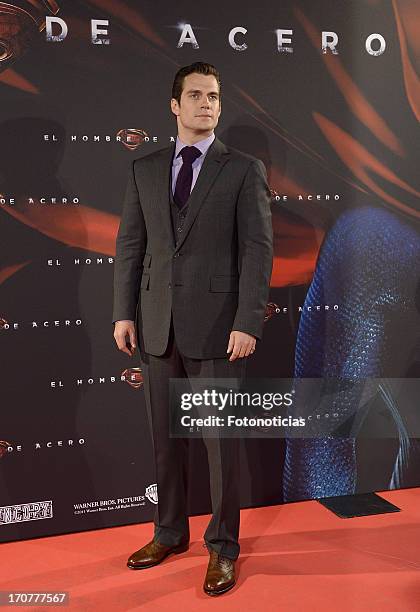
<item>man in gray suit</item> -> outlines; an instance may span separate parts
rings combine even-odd
[[[255,351],[256,343],[261,337],[270,284],[273,256],[273,241],[270,204],[271,198],[265,167],[259,159],[224,145],[214,134],[221,111],[220,77],[213,65],[197,62],[179,70],[173,83],[171,109],[176,116],[178,132],[176,143],[134,161],[129,176],[116,245],[114,285],[114,337],[119,349],[132,357],[138,342],[140,352],[147,411],[152,434],[158,493],[153,540],[131,555],[127,564],[131,569],[141,569],[157,565],[170,554],[187,551],[189,544],[189,526],[187,512],[187,439],[169,437],[169,378],[244,378],[246,358]],[[235,562],[239,554],[239,464],[237,438],[211,438],[203,436],[208,455],[213,516],[203,537],[210,556],[203,588],[210,596],[227,592],[236,583]]]

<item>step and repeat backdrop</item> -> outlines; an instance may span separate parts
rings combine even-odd
[[[222,112],[216,134],[224,143],[264,160],[271,192],[275,255],[263,340],[248,361],[249,378],[322,379],[322,400],[312,413],[313,430],[326,435],[246,439],[241,442],[241,486],[243,507],[419,485],[420,449],[416,427],[420,372],[420,219],[419,183],[420,53],[419,39],[420,7],[414,0],[301,1],[208,3],[120,0],[12,0],[0,3],[0,221],[1,225],[0,322],[2,407],[0,425],[0,542],[152,520],[158,499],[139,357],[130,358],[117,350],[112,334],[112,288],[115,242],[130,161],[171,144],[176,137],[176,119],[169,109],[173,77],[180,67],[199,60],[215,64],[222,76]],[[190,440],[190,513],[210,512],[206,454],[201,439]],[[327,427],[332,415],[344,434],[337,438]],[[355,381],[369,381],[367,394]]]

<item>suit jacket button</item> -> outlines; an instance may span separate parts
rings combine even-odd
[[[168,288],[171,288],[172,286],[170,282],[168,285]]]

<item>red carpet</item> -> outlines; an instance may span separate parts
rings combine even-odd
[[[238,562],[239,572],[238,584],[228,593],[217,598],[210,598],[201,591],[209,554],[202,544],[202,534],[208,521],[208,516],[190,518],[192,545],[187,553],[170,557],[159,566],[146,570],[134,571],[124,567],[129,554],[151,539],[152,524],[144,524],[2,544],[1,581],[0,590],[70,591],[70,604],[62,610],[99,611],[114,611],[175,609],[180,612],[203,610],[292,611],[387,612],[420,611],[420,488],[380,493],[383,497],[400,507],[402,512],[351,519],[340,519],[316,502],[312,501],[241,511],[241,555]],[[49,609],[34,606],[29,609]]]

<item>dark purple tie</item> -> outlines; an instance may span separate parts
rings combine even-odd
[[[182,155],[183,163],[177,177],[174,195],[174,201],[181,209],[185,204],[190,194],[193,174],[192,165],[195,160],[203,153],[195,146],[184,146],[178,155]]]

